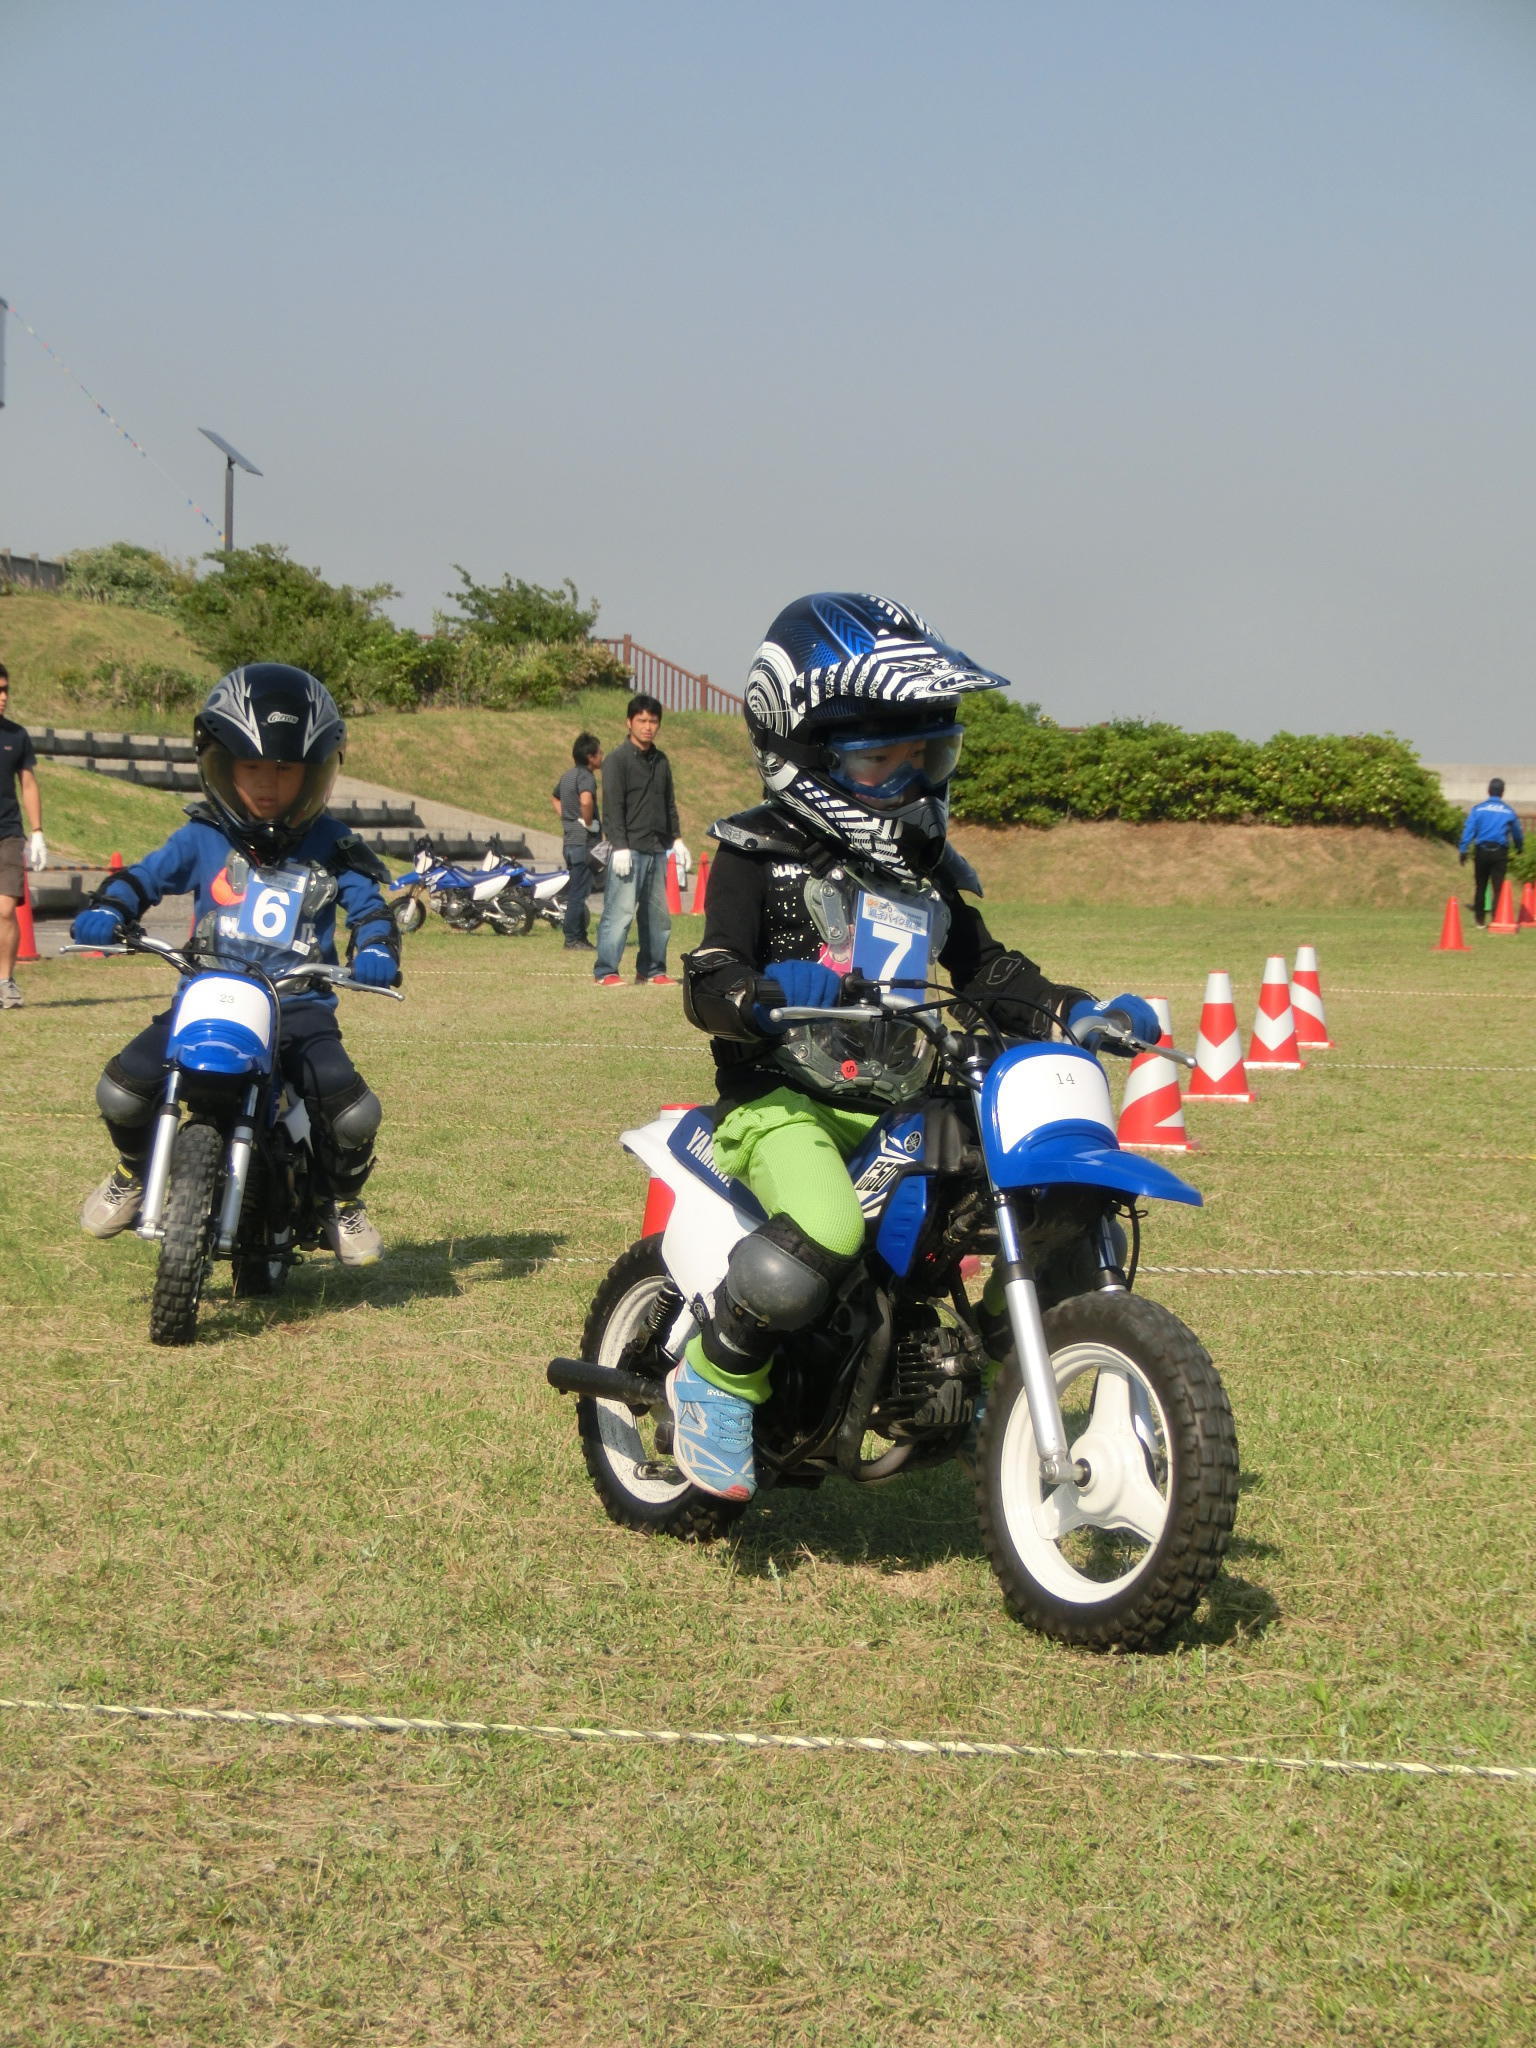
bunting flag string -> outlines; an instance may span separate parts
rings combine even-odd
[[[4,308],[32,338],[59,369],[68,376],[89,402],[127,444],[154,467],[182,497],[184,501],[223,543],[223,529],[186,491],[184,486],[164,468],[95,395],[52,346],[11,303]]]

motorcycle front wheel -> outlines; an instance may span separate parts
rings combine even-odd
[[[201,1295],[211,1263],[215,1220],[215,1194],[223,1163],[224,1143],[218,1128],[206,1122],[190,1121],[181,1126],[174,1139],[169,1188],[164,1214],[164,1230],[150,1308],[150,1340],[157,1345],[184,1345],[193,1341]]]
[[[1035,1436],[1017,1364],[1008,1364],[991,1393],[980,1436],[977,1479],[982,1533],[992,1565],[1014,1618],[1061,1642],[1103,1650],[1146,1650],[1190,1616],[1220,1568],[1235,1519],[1239,1472],[1235,1426],[1225,1391],[1204,1347],[1180,1320],[1157,1304],[1129,1294],[1098,1292],[1077,1295],[1048,1312],[1044,1323],[1071,1452],[1089,1468],[1085,1484],[1048,1485],[1041,1475]]]
[[[392,914],[397,930],[403,935],[409,935],[419,930],[425,921],[426,911],[419,897],[411,895],[393,905]]]
[[[638,1241],[615,1262],[594,1298],[582,1336],[582,1358],[601,1365],[657,1374],[657,1406],[638,1417],[626,1403],[580,1396],[577,1403],[578,1428],[587,1469],[608,1516],[620,1526],[701,1543],[720,1535],[739,1518],[747,1504],[721,1500],[690,1485],[670,1462],[671,1423],[661,1382],[667,1362],[651,1324],[662,1295],[672,1284],[662,1259],[660,1234]]]

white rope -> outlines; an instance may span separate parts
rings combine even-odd
[[[1536,1281],[1536,1270],[1518,1271],[1488,1271],[1437,1269],[1302,1269],[1143,1265],[1138,1270],[1145,1274],[1235,1277],[1331,1278],[1370,1279]]]
[[[545,1740],[724,1750],[884,1754],[949,1760],[1068,1761],[1165,1764],[1178,1767],[1315,1772],[1344,1776],[1402,1776],[1536,1784],[1536,1766],[1433,1763],[1409,1759],[1380,1760],[1245,1753],[1211,1753],[1037,1743],[702,1730],[671,1730],[459,1720],[374,1714],[204,1708],[0,1698],[0,1709],[132,1720],[395,1734],[421,1733],[459,1737],[512,1736]]]

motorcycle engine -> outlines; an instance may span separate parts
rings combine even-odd
[[[870,1414],[870,1427],[896,1442],[962,1428],[969,1422],[981,1392],[983,1355],[979,1337],[946,1306],[928,1300],[904,1304],[894,1339],[890,1383]]]

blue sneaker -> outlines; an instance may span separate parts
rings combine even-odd
[[[675,1426],[673,1458],[685,1477],[702,1491],[727,1500],[745,1501],[751,1499],[756,1489],[753,1449],[753,1405],[705,1380],[685,1359],[669,1374],[666,1383],[667,1398]]]

